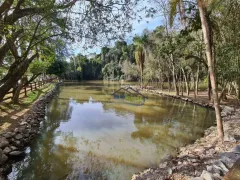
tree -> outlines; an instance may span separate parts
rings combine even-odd
[[[218,135],[221,140],[223,140],[224,136],[223,126],[219,101],[217,87],[216,80],[216,76],[214,68],[213,50],[213,46],[211,34],[210,23],[207,14],[207,6],[208,6],[207,2],[206,2],[202,0],[198,0],[198,4],[201,20],[202,28],[204,39],[205,44],[206,48],[206,53],[208,64],[208,68],[210,76],[211,83],[213,96],[215,110],[216,116],[217,125]]]
[[[10,89],[15,86],[18,81],[24,74],[27,70],[29,65],[38,55],[39,45],[44,42],[49,41],[47,42],[55,41],[57,37],[65,38],[65,40],[76,40],[84,43],[85,45],[90,46],[97,43],[104,43],[114,39],[122,38],[125,33],[132,28],[128,21],[136,14],[132,11],[127,10],[134,5],[136,1],[125,1],[119,2],[118,0],[110,1],[91,1],[65,0],[61,1],[47,0],[40,1],[18,0],[4,0],[0,5],[0,65],[4,62],[9,52],[15,60],[11,62],[8,73],[0,80],[0,101]]]
[[[210,24],[209,16],[207,8],[211,2],[212,4],[213,2],[202,0],[197,0],[197,5],[198,5],[201,22],[202,29],[206,51],[205,51],[207,59],[208,65],[208,69],[210,76],[211,83],[215,110],[216,116],[217,125],[218,135],[221,140],[223,140],[224,134],[222,121],[220,108],[216,81],[216,75],[214,69],[214,68],[213,47],[211,23]],[[180,0],[172,0],[170,1],[171,7],[171,11],[170,15],[171,19],[176,12],[176,8],[177,4],[181,3]]]
[[[143,88],[143,76],[144,64],[146,57],[146,44],[148,36],[145,34],[141,36],[135,36],[134,38],[135,50],[134,54],[135,53],[136,64],[138,65],[140,72],[141,76],[140,74],[140,87]]]
[[[60,78],[62,78],[65,72],[66,73],[68,69],[68,63],[65,61],[61,61],[57,60],[49,66],[47,70],[47,74],[53,74],[59,77]]]

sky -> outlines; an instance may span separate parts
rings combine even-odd
[[[139,22],[136,20],[132,21],[133,32],[127,34],[125,41],[127,42],[131,42],[133,37],[136,35],[141,35],[144,29],[148,29],[150,31],[154,30],[157,26],[161,25],[163,22],[161,17],[157,17],[153,18],[144,18]],[[95,47],[91,49],[88,49],[87,51],[80,48],[77,48],[73,50],[74,54],[76,55],[81,52],[81,54],[87,55],[93,53],[100,53],[100,51],[101,47]]]
[[[149,3],[149,1],[143,1],[143,3],[138,5],[135,8],[136,10],[139,9],[138,12],[138,16],[141,16],[142,18],[142,19],[139,23],[137,19],[131,21],[132,25],[133,31],[127,34],[126,33],[126,37],[125,41],[128,43],[131,43],[134,36],[137,35],[141,35],[145,29],[149,30],[150,31],[154,30],[156,27],[162,25],[163,23],[162,17],[157,13],[155,15],[158,17],[148,18],[146,16],[146,11],[142,9],[144,7],[156,9],[156,4],[152,3]],[[93,47],[95,48],[85,50],[80,47],[80,46],[82,46],[77,43],[76,45],[73,45],[72,53],[75,55],[76,55],[80,53],[84,55],[88,55],[94,53],[100,53],[101,47]]]

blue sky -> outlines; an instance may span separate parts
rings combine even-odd
[[[154,30],[157,26],[161,25],[163,22],[161,18],[162,17],[157,17],[153,18],[144,18],[139,22],[136,20],[132,22],[133,30],[131,33],[127,34],[127,36],[125,40],[128,42],[130,42],[134,36],[135,35],[141,35],[144,29],[148,29],[150,31]],[[74,52],[75,55],[81,52],[81,54],[87,55],[91,53],[100,53],[100,51],[101,47],[95,47],[91,49],[89,49],[86,51],[80,48],[75,49]]]
[[[139,24],[137,21],[133,22],[133,29],[134,29],[132,33],[130,33],[130,38],[133,34],[133,36],[136,34],[140,35],[141,33],[142,35],[143,30],[146,29],[150,30],[150,31],[154,30],[157,26],[161,25],[162,23],[161,17],[158,17],[154,18],[147,18],[143,19]]]

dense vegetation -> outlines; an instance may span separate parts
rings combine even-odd
[[[239,99],[240,95],[240,30],[240,2],[236,0],[227,1],[215,0],[192,0],[188,1],[178,0],[149,0],[144,3],[154,4],[154,8],[145,8],[148,16],[153,17],[160,14],[163,20],[155,30],[151,31],[146,30],[140,35],[136,35],[129,44],[124,39],[124,34],[131,30],[131,19],[136,17],[138,12],[134,7],[144,2],[139,0],[133,1],[119,0],[105,1],[64,1],[44,0],[39,1],[21,0],[0,0],[0,102],[8,92],[13,88],[13,102],[17,104],[20,89],[37,78],[45,78],[47,74],[53,74],[62,79],[71,80],[90,80],[95,79],[118,80],[138,80],[141,87],[149,86],[153,81],[158,88],[164,89],[164,83],[168,83],[168,88],[174,90],[177,95],[182,95],[184,91],[188,94],[191,89],[196,96],[198,92],[198,85],[200,81],[208,83],[208,97],[214,101],[218,126],[219,136],[223,138],[223,132],[219,105],[219,101],[225,97],[226,91]],[[102,46],[101,53],[87,56],[80,54],[73,56],[67,61],[69,45],[74,42],[81,42],[84,47]],[[106,46],[105,43],[115,41],[115,46]],[[222,90],[219,98],[217,90]]]

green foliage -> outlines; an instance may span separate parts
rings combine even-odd
[[[170,9],[169,20],[170,26],[173,26],[174,19],[177,13],[177,7],[179,4],[181,0],[170,0]]]
[[[46,72],[47,68],[51,65],[50,62],[45,61],[41,61],[37,60],[33,62],[32,62],[29,67],[29,71],[33,74],[41,74],[45,72]]]
[[[64,73],[66,73],[68,69],[68,63],[65,61],[61,61],[57,60],[49,66],[47,70],[48,75],[49,74],[53,74],[59,77],[59,78],[63,77]]]
[[[33,91],[28,94],[27,97],[23,98],[23,101],[22,99],[23,104],[31,104],[35,101],[41,96],[45,94],[47,92],[48,92],[54,88],[54,84],[47,84],[45,85],[39,89]]]

